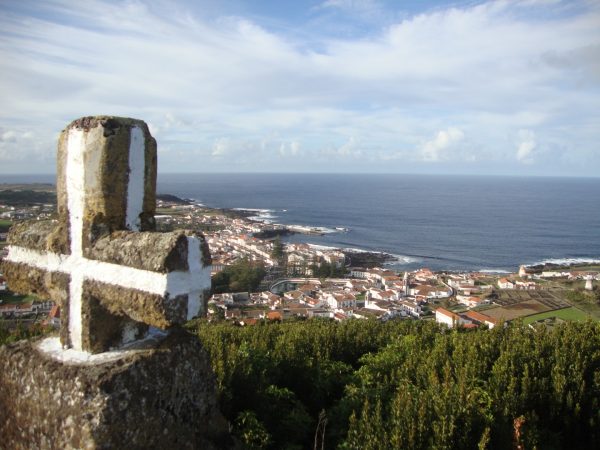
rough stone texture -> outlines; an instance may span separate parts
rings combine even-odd
[[[56,301],[65,301],[68,294],[69,275],[65,273],[47,271],[19,263],[15,263],[7,261],[2,261],[1,268],[7,281],[8,288],[14,292],[26,294],[35,294],[42,298],[50,298]]]
[[[139,350],[123,356],[115,361],[91,364],[62,363],[54,360],[37,349],[37,343],[23,341],[0,348],[0,359],[4,362],[0,375],[0,447],[8,449],[149,449],[220,449],[232,447],[226,422],[218,411],[215,390],[215,380],[206,352],[197,339],[183,331],[175,331],[153,348]]]
[[[156,153],[156,142],[149,132],[147,125],[142,120],[109,116],[83,117],[74,121],[62,132],[59,141],[57,159],[57,198],[59,215],[63,224],[63,229],[68,230],[68,211],[66,185],[66,167],[69,130],[74,129],[86,130],[86,153],[85,164],[90,170],[86,175],[83,246],[87,247],[97,239],[114,231],[125,229],[128,177],[129,179],[129,158],[130,132],[133,127],[138,127],[144,132],[145,146],[145,164],[144,183],[145,189],[141,219],[141,231],[155,230],[154,216],[157,162]],[[94,160],[92,156],[100,155],[100,161]],[[87,182],[96,176],[97,182]],[[69,239],[67,234],[63,239]]]
[[[47,251],[49,247],[49,238],[55,230],[58,222],[51,220],[43,220],[41,221],[33,220],[16,223],[10,228],[7,239],[8,244],[35,250],[42,252]]]
[[[103,236],[97,240],[90,247],[84,248],[84,255],[90,259],[151,271],[165,273],[175,271],[188,271],[188,243],[186,237],[191,236],[198,238],[201,244],[202,267],[211,265],[211,257],[207,242],[202,234],[186,230],[178,230],[171,232],[140,232],[118,231]],[[10,229],[7,240],[8,244],[43,252],[48,251],[59,254],[69,254],[69,251],[57,251],[56,242],[56,236],[62,233],[61,224],[55,220],[32,220],[15,224]]]
[[[183,324],[187,319],[187,295],[179,296],[165,301],[163,296],[95,281],[88,280],[84,281],[83,299],[96,298],[106,310],[116,316],[127,316],[137,322],[142,322],[158,328],[165,329],[178,324]]]
[[[83,334],[83,347],[89,349],[88,351],[92,353],[99,353],[111,349],[119,348],[133,340],[142,338],[149,329],[147,324],[135,321],[125,315],[119,314],[115,314],[103,306],[99,298],[91,296],[88,290],[84,284],[84,289],[82,307],[82,327],[89,331]],[[124,336],[124,330],[128,330],[131,336]]]
[[[56,248],[64,248],[67,250],[58,252],[65,254],[70,253],[70,238],[68,210],[67,185],[66,182],[67,142],[68,134],[64,131],[59,135],[57,157],[57,177],[56,182],[57,204],[57,210],[59,218],[59,223],[56,229],[60,231],[54,238],[54,243]]]
[[[186,237],[188,233],[175,231],[164,233],[141,232],[137,233],[122,231],[101,238],[90,248],[85,251],[86,257],[96,260],[157,272],[165,273],[173,271],[185,271],[189,269],[187,258],[188,254]],[[208,263],[203,262],[204,266],[211,264],[209,259]],[[203,241],[203,236],[197,236]]]
[[[146,328],[142,323],[164,329],[183,323],[187,320],[187,295],[166,299],[163,296],[93,281],[85,281],[84,286],[83,312],[84,316],[82,324],[85,331],[83,342],[84,347],[94,354],[119,345],[123,329],[136,326],[142,333]],[[97,240],[90,248],[84,249],[85,256],[95,260],[162,273],[188,270],[188,236],[194,236],[200,240],[202,264],[206,268],[211,262],[209,248],[202,234],[180,230],[166,233],[118,231]],[[49,272],[23,264],[4,260],[2,265],[10,289],[21,294],[33,293],[43,298],[48,298],[60,303],[62,316],[61,337],[63,344],[70,346],[68,326],[68,307],[69,277],[66,273]],[[22,222],[12,227],[8,236],[9,244],[42,252],[54,250],[53,237],[60,233],[56,228],[62,226],[56,220]],[[208,292],[203,293],[200,314],[205,314]]]

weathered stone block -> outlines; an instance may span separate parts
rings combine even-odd
[[[152,232],[154,224],[156,176],[156,143],[143,120],[106,116],[81,118],[71,123],[59,137],[57,180],[58,221],[32,221],[14,226],[9,234],[9,252],[1,266],[7,273],[9,288],[20,293],[36,293],[60,303],[62,314],[61,339],[64,346],[96,353],[127,343],[130,336],[138,336],[144,328],[143,324],[165,329],[182,323],[206,311],[206,292],[210,287],[210,255],[207,243],[201,234],[187,231],[164,233]],[[52,280],[65,277],[67,281],[59,285]]]
[[[151,136],[145,121],[127,118],[108,116],[95,116],[77,119],[67,126],[60,135],[57,156],[57,198],[60,221],[67,221],[72,216],[74,207],[82,208],[83,236],[83,247],[87,247],[95,239],[116,230],[154,230],[157,161],[156,154],[156,140]],[[81,184],[83,204],[78,206],[69,192],[78,170],[85,170],[84,178]],[[85,148],[83,152],[76,154],[77,147]]]
[[[117,354],[106,353],[92,357],[97,359],[89,362],[59,361],[39,347],[52,348],[51,341],[21,342],[0,348],[0,359],[4,362],[0,374],[0,447],[8,449],[61,449],[65,448],[92,449],[201,449],[230,448],[227,423],[218,411],[215,388],[215,378],[206,352],[196,337],[179,330],[171,333],[158,343],[139,342],[137,350],[127,350]],[[69,358],[69,352],[62,352],[62,358]]]

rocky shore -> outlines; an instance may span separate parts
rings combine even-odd
[[[347,259],[347,264],[351,266],[369,268],[380,267],[386,264],[396,261],[396,258],[392,255],[380,252],[371,252],[344,250],[343,251]]]

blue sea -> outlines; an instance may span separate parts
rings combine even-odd
[[[323,236],[294,235],[290,240],[307,242],[326,246],[387,252],[398,257],[395,266],[402,269],[428,267],[434,270],[467,270],[516,271],[519,264],[569,260],[600,260],[600,179],[455,176],[426,175],[324,174],[230,174],[174,175],[159,175],[158,191],[194,199],[210,207],[263,209],[262,216],[277,223],[324,227],[333,230],[337,227],[348,228],[347,232],[329,233]]]
[[[210,207],[258,209],[257,215],[277,223],[324,227],[333,231],[338,227],[347,228],[347,232],[336,231],[321,236],[294,235],[289,240],[326,246],[386,252],[396,256],[395,268],[404,269],[428,267],[434,270],[469,270],[516,271],[519,265],[547,262],[600,260],[600,178],[499,177],[422,175],[330,174],[159,174],[158,191],[196,200]],[[0,176],[0,182],[53,181],[53,176]]]

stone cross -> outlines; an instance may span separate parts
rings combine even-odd
[[[2,265],[10,290],[22,293],[33,293],[57,301],[61,308],[61,325],[60,336],[63,347],[93,353],[104,352],[142,338],[150,327],[167,329],[205,312],[206,292],[210,287],[210,252],[202,234],[186,231],[155,233],[156,143],[144,121],[115,117],[99,116],[81,118],[71,123],[60,135],[57,159],[57,187],[58,221],[27,221],[13,226],[8,236],[9,252]]]

